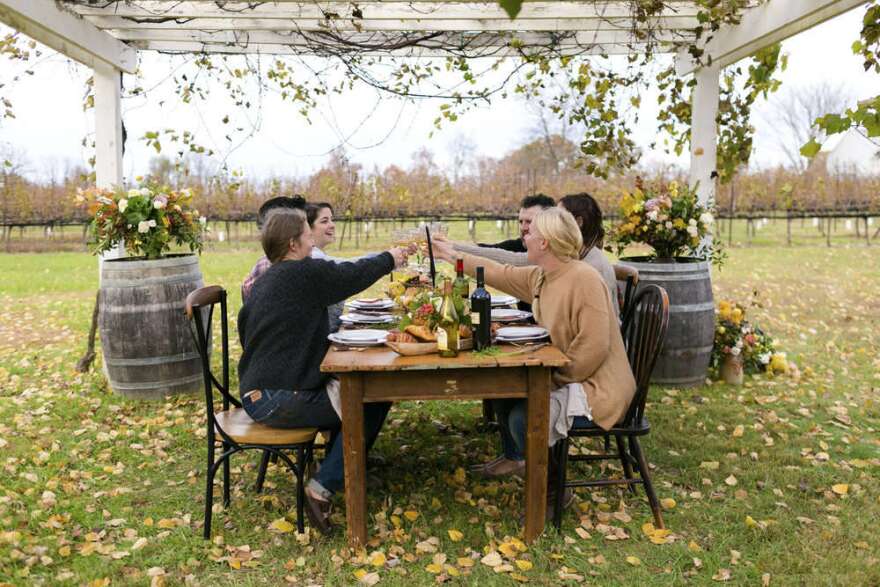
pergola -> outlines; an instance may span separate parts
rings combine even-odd
[[[704,50],[702,65],[695,62],[685,48],[694,43],[699,8],[693,1],[667,0],[661,15],[636,26],[632,18],[633,0],[565,0],[525,1],[518,17],[512,21],[496,1],[379,0],[340,1],[308,0],[237,1],[209,0],[0,0],[0,21],[94,70],[96,174],[99,187],[122,184],[121,73],[135,73],[139,51],[158,51],[178,53],[327,54],[327,46],[334,51],[370,53],[380,46],[387,53],[390,38],[407,40],[391,48],[394,55],[417,57],[463,54],[476,50],[495,57],[526,52],[551,44],[562,54],[629,54],[652,43],[654,52],[674,53],[678,75],[694,74],[696,83],[692,96],[691,160],[690,183],[698,183],[701,201],[708,202],[714,198],[719,71],[760,49],[812,27],[868,1],[857,0],[751,0],[738,25],[726,25],[698,45]]]

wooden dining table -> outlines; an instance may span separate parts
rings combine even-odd
[[[526,398],[528,403],[526,450],[525,509],[525,541],[531,542],[543,533],[546,507],[549,423],[549,398],[551,390],[551,369],[566,365],[569,361],[560,350],[550,345],[523,347],[503,345],[497,355],[464,351],[454,358],[443,358],[438,355],[401,356],[389,348],[343,349],[331,346],[321,365],[321,371],[335,374],[340,380],[341,411],[345,477],[345,494],[348,542],[353,548],[367,544],[366,465],[363,404],[370,402],[394,402],[416,400],[473,400],[503,398]]]

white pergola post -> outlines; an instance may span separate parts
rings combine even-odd
[[[121,104],[121,70],[109,64],[98,62],[93,67],[94,78],[95,150],[96,186],[104,188],[114,188],[122,184],[123,177],[122,127]],[[124,256],[124,247],[120,244],[117,248],[102,255],[101,259],[110,259]]]
[[[697,188],[699,202],[704,205],[714,205],[715,194],[717,159],[717,132],[716,117],[718,112],[720,88],[718,67],[702,67],[695,72],[696,84],[693,90],[692,99],[691,138],[690,142],[691,156],[689,183]]]

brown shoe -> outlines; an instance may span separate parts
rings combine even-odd
[[[488,465],[483,469],[474,473],[478,476],[489,478],[495,478],[506,477],[511,475],[524,476],[526,468],[525,461],[521,461],[509,460],[505,458],[501,459]]]
[[[305,494],[306,501],[305,506],[306,513],[311,525],[323,534],[328,535],[332,533],[333,527],[330,518],[331,503],[313,496],[307,488]]]
[[[506,458],[502,455],[495,458],[490,461],[469,466],[468,470],[475,473],[480,472],[484,470],[488,467],[493,466],[497,464]]]

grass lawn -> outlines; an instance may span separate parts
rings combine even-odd
[[[84,349],[97,281],[94,259],[82,253],[0,254],[0,584],[351,585],[366,571],[382,585],[475,584],[690,584],[880,585],[880,487],[880,268],[875,247],[814,245],[786,248],[768,237],[772,224],[748,247],[731,247],[728,264],[715,277],[716,297],[747,301],[756,289],[763,307],[751,309],[751,317],[769,331],[800,368],[801,378],[752,378],[740,389],[719,384],[687,389],[654,388],[648,401],[653,431],[644,443],[672,535],[667,544],[653,544],[641,527],[652,518],[644,496],[615,489],[579,493],[577,507],[567,513],[561,536],[552,531],[524,552],[515,550],[523,498],[521,481],[486,483],[455,471],[495,455],[496,437],[479,430],[480,404],[436,402],[396,404],[376,447],[389,463],[374,471],[375,480],[368,488],[371,542],[365,553],[348,552],[342,531],[332,538],[283,532],[294,508],[292,481],[282,470],[271,470],[265,494],[253,494],[256,456],[234,459],[234,496],[227,512],[216,506],[214,541],[202,541],[204,416],[198,396],[145,404],[128,401],[108,391],[100,371],[80,376],[72,368]],[[238,285],[258,255],[257,245],[221,243],[204,252],[201,262],[206,283],[221,283],[230,290],[234,313],[239,307]],[[500,574],[479,560],[494,549],[510,564]]]

